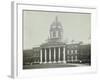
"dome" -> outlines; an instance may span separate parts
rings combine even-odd
[[[59,23],[58,18],[57,15],[55,21],[51,24],[51,28],[62,28],[62,26],[60,22]]]

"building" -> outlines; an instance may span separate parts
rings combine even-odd
[[[79,43],[75,43],[67,44],[62,41],[63,35],[63,27],[61,23],[60,21],[59,23],[57,16],[55,20],[50,26],[49,34],[49,38],[48,41],[42,44],[38,47],[33,48],[30,52],[31,56],[24,56],[27,54],[30,54],[26,51],[22,52],[24,53],[23,57],[24,57],[23,59],[24,63],[28,62],[27,60],[29,60],[30,63],[34,63],[32,64],[37,63],[43,64],[50,63],[66,63],[64,64],[69,63],[79,63],[86,62],[90,63],[90,49],[89,45],[83,45]],[[28,57],[28,59],[27,58]]]
[[[63,28],[60,22],[59,22],[57,17],[56,16],[56,20],[51,24],[49,32],[50,34],[49,33],[49,38],[47,42],[43,44],[40,45],[40,63],[60,63],[61,62],[66,63],[65,56],[65,49],[66,45],[63,41],[62,43]]]
[[[80,54],[78,56],[79,60],[83,62],[81,63],[89,63],[90,66],[91,62],[91,45],[89,44],[83,44],[79,46],[79,52]]]
[[[78,59],[79,51],[79,43],[75,44],[77,43],[73,44],[74,43],[71,44],[67,44],[66,47],[66,59],[67,63],[74,63],[79,62],[79,57]]]

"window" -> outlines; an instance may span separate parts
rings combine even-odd
[[[50,37],[53,38],[53,32],[51,32]]]
[[[67,55],[67,60],[70,61],[70,57],[68,56]]]
[[[77,61],[77,56],[75,56],[75,61]]]
[[[73,50],[71,50],[71,54],[73,54]]]
[[[67,54],[69,54],[69,50],[67,50]]]
[[[54,30],[53,34],[53,38],[57,37],[56,36],[56,32]]]
[[[75,50],[75,54],[77,54],[77,50]]]
[[[60,32],[56,31],[56,37],[59,37],[58,34]]]
[[[73,56],[71,56],[71,61],[73,61]]]

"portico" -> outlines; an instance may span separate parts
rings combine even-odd
[[[50,47],[46,48],[48,47],[44,48],[41,48],[40,51],[40,61],[41,65],[43,63],[62,63],[60,62],[65,63],[66,63],[65,50],[65,46],[61,46],[63,47]]]

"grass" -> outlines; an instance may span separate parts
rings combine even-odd
[[[56,68],[69,67],[76,67],[80,66],[78,67],[83,66],[90,66],[87,64],[68,64],[70,63],[66,64],[51,64],[47,63],[49,64],[37,64],[29,65],[25,65],[24,64],[23,69],[35,69],[48,68]]]

